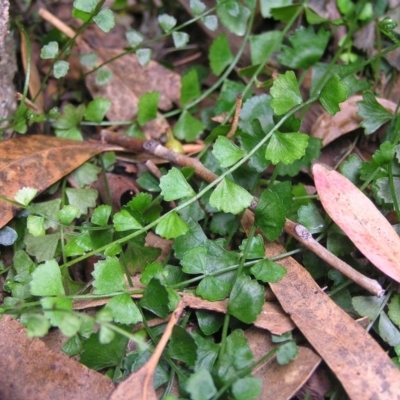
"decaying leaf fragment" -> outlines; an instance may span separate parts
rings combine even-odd
[[[28,136],[22,136],[0,142],[0,196],[13,200],[18,190],[24,187],[29,187],[37,189],[39,193],[47,188],[94,156],[102,152],[115,149],[118,147],[92,142],[82,142],[41,135],[32,135]],[[10,203],[0,199],[0,227],[4,226],[20,209]]]
[[[312,346],[327,364],[343,386],[349,396],[352,400],[379,399],[389,400],[400,399],[400,373],[384,350],[379,345],[362,327],[340,308],[324,293],[306,270],[291,257],[276,261],[286,268],[289,273],[278,282],[269,284],[283,308],[290,316],[293,321]],[[282,253],[286,251],[281,245],[270,242],[266,248],[267,257],[272,257]]]
[[[357,102],[363,101],[363,97],[359,95],[355,96],[352,96],[342,103],[340,105],[341,110],[333,116],[325,111],[317,118],[311,129],[311,136],[321,139],[324,147],[341,136],[354,130],[359,128],[362,118],[357,114],[358,110]],[[376,100],[384,107],[388,110],[394,113],[396,108],[396,104],[389,100],[377,97]]]
[[[312,170],[317,191],[324,208],[337,225],[342,229],[361,252],[378,268],[384,273],[400,283],[400,238],[390,224],[375,206],[353,183],[336,171],[330,171],[320,164],[315,164]]]
[[[0,320],[0,371],[0,399],[54,399],[65,400],[69,399],[106,400],[114,389],[114,384],[110,379],[64,355],[49,349],[41,340],[28,338],[24,327],[10,316],[4,315]]]

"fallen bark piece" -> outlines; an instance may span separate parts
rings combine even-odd
[[[45,400],[68,400],[72,399],[87,400],[107,400],[115,387],[112,381],[98,372],[94,371],[62,354],[50,350],[41,340],[28,338],[24,327],[11,317],[4,315],[0,321],[0,398],[16,400],[36,399]]]
[[[338,172],[328,170],[320,164],[315,164],[312,169],[316,188],[323,207],[336,224],[341,228],[360,251],[381,271],[396,281],[400,283],[400,268],[399,264],[400,254],[400,238],[387,220],[369,199],[350,181]]]

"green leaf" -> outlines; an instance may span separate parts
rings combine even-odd
[[[198,0],[190,0],[190,4],[189,4],[191,11],[192,9],[193,14],[197,16],[204,12],[206,10],[206,6],[202,1]]]
[[[322,143],[321,139],[316,138],[308,136],[308,143],[305,151],[305,155],[301,158],[292,162],[291,164],[283,164],[281,163],[276,166],[277,172],[280,176],[288,175],[292,177],[298,175],[302,168],[310,168],[312,162],[320,157]]]
[[[89,67],[95,67],[97,63],[98,57],[98,56],[96,53],[92,52],[90,53],[82,54],[79,58],[80,61],[82,65]]]
[[[29,315],[28,315],[26,320],[27,334],[28,337],[42,337],[46,335],[47,334],[50,327],[50,323],[47,318],[41,315],[35,314],[31,314]]]
[[[263,258],[265,254],[265,249],[263,240],[261,236],[262,235],[257,235],[253,237],[251,242],[247,253],[246,254],[246,258],[247,260],[252,259]],[[239,248],[243,254],[247,245],[248,239],[244,239],[242,243],[239,247]]]
[[[171,31],[176,25],[177,21],[176,18],[167,14],[163,14],[158,16],[158,21],[163,30],[167,33]]]
[[[26,206],[33,200],[37,193],[37,189],[28,187],[24,187],[20,189],[19,189],[17,193],[15,194],[14,199],[17,202]]]
[[[196,315],[198,324],[203,334],[207,336],[211,335],[215,333],[222,327],[223,323],[223,315],[219,313],[206,310],[197,310]]]
[[[201,369],[192,374],[191,374],[186,382],[185,389],[189,394],[192,400],[208,400],[214,396],[218,392],[214,384],[213,380],[209,371],[205,369]]]
[[[158,279],[153,278],[147,286],[145,290],[142,298],[140,301],[140,306],[152,312],[158,316],[164,318],[168,315],[169,311],[168,302],[169,304],[169,298],[167,290],[160,282]]]
[[[25,236],[24,241],[26,246],[26,250],[28,254],[35,257],[38,263],[39,262],[50,260],[54,258],[60,238],[60,234],[58,232],[53,234],[48,234],[44,236],[34,237],[28,234]]]
[[[180,218],[178,214],[174,211],[164,217],[158,224],[156,228],[156,233],[161,236],[167,239],[173,239],[177,237],[185,234],[188,230],[188,226],[182,218]]]
[[[60,268],[57,262],[53,259],[54,260],[47,261],[43,264],[39,265],[32,274],[32,280],[30,284],[31,290],[32,295],[37,296],[61,296],[65,295],[65,291],[63,286],[61,273]]]
[[[55,123],[55,127],[61,130],[65,130],[76,127],[79,125],[83,118],[86,109],[84,105],[81,105],[75,108],[73,105],[69,104],[63,108],[61,116],[59,115]]]
[[[320,233],[326,228],[325,223],[317,207],[313,202],[309,204],[301,206],[298,211],[298,222],[303,225],[312,233]]]
[[[280,48],[282,39],[282,33],[279,31],[270,31],[262,34],[256,35],[252,35],[250,38],[250,47],[251,61],[253,65],[263,63],[271,57],[273,53],[277,52]]]
[[[107,205],[100,205],[94,209],[91,219],[91,223],[101,226],[106,226],[110,217],[112,210],[111,206]]]
[[[141,48],[136,51],[136,53],[138,60],[139,64],[144,67],[147,66],[150,61],[152,53],[152,50],[148,48]]]
[[[217,10],[217,14],[222,24],[231,32],[238,36],[242,36],[245,34],[248,20],[251,13],[250,10],[239,2],[235,1],[230,1],[224,2],[221,0],[217,1],[218,6]]]
[[[107,99],[100,97],[93,100],[89,103],[87,107],[84,115],[86,120],[95,122],[99,123],[103,120],[111,105],[111,101]]]
[[[207,242],[207,238],[199,224],[193,220],[188,220],[188,232],[184,235],[181,236],[176,239],[173,244],[173,248],[175,251],[175,255],[178,259],[182,259],[184,255],[189,249],[197,247],[203,245]]]
[[[52,41],[42,47],[40,57],[43,59],[50,59],[55,58],[58,52],[59,48],[58,42],[54,41]]]
[[[138,308],[132,299],[129,294],[125,293],[113,297],[107,304],[105,308],[111,311],[112,315],[114,321],[118,323],[128,325],[135,324],[142,321],[142,316]]]
[[[385,312],[381,312],[380,315],[379,322],[378,326],[379,334],[383,340],[385,340],[391,346],[396,346],[400,344],[400,332],[387,316]]]
[[[76,315],[72,314],[72,299],[60,298],[48,297],[40,299],[41,305],[44,311],[45,316],[50,320],[52,326],[59,327],[63,335],[70,337],[75,335],[81,329],[82,321]],[[45,311],[50,310],[52,311]]]
[[[117,232],[120,232],[130,230],[139,229],[142,227],[140,223],[126,210],[122,210],[114,215],[113,217],[113,221],[114,227]]]
[[[302,97],[298,85],[296,77],[293,71],[288,71],[284,74],[279,74],[278,78],[274,82],[271,88],[270,93],[273,98],[270,103],[272,108],[274,109],[275,114],[280,115],[284,114],[297,105],[302,104]]]
[[[249,324],[255,321],[257,317],[261,312],[264,301],[264,288],[254,280],[247,276],[239,276],[236,281],[232,289],[228,305],[228,312],[241,321]]]
[[[357,103],[359,109],[357,114],[363,118],[363,120],[360,125],[364,128],[367,135],[374,133],[379,127],[393,118],[393,115],[377,101],[375,97],[370,91],[363,92],[363,100]]]
[[[174,359],[186,363],[190,367],[194,367],[196,361],[197,353],[197,345],[194,339],[189,332],[188,332],[182,327],[178,325],[175,325],[171,336],[167,351],[169,356]]]
[[[104,86],[112,80],[113,76],[114,76],[112,71],[109,69],[105,67],[101,67],[103,68],[99,68],[96,74],[96,76],[95,81],[98,86]]]
[[[208,269],[208,264],[206,259],[208,252],[206,246],[201,246],[197,247],[188,249],[186,253],[185,253],[181,262],[183,272],[190,274],[206,274],[212,271]]]
[[[266,149],[265,154],[265,158],[270,161],[275,165],[281,162],[284,164],[289,164],[296,160],[302,158],[305,154],[308,143],[309,137],[308,135],[301,133],[283,133],[275,132],[271,137]]]
[[[179,215],[187,222],[190,218],[196,221],[200,221],[206,217],[206,213],[205,212],[201,207],[198,201],[194,201],[188,205],[178,211]],[[183,198],[179,204],[184,203],[189,198]]]
[[[172,35],[173,40],[175,48],[180,49],[185,47],[189,41],[190,37],[187,33],[183,32],[173,32]]]
[[[215,38],[212,43],[209,50],[209,55],[210,67],[213,73],[218,76],[222,73],[224,69],[232,63],[234,57],[230,49],[230,45],[227,36],[223,33]]]
[[[61,60],[59,60],[54,63],[53,73],[55,78],[58,79],[65,76],[67,73],[69,69],[69,64],[67,61]]]
[[[393,294],[392,298],[388,306],[388,315],[393,322],[398,326],[400,327],[400,295],[398,294]]]
[[[157,90],[153,92],[149,92],[142,95],[139,100],[138,109],[137,119],[139,124],[143,125],[147,122],[152,120],[156,118],[160,94]]]
[[[92,13],[95,9],[97,5],[97,0],[75,0],[72,6],[78,10],[83,11],[87,13]]]
[[[88,340],[84,341],[83,346],[83,351],[80,357],[80,362],[90,368],[95,370],[99,370],[119,365],[125,355],[126,349],[129,339],[126,337],[119,334],[115,335],[111,342],[105,344],[100,342],[100,331],[91,335]]]
[[[262,194],[259,199],[259,201],[255,211],[255,223],[264,233],[269,240],[272,241],[276,240],[282,232],[286,219],[286,208],[276,193],[267,188]]]
[[[103,8],[93,19],[94,21],[100,29],[106,33],[108,33],[115,25],[115,21],[113,12],[108,8]]]
[[[209,201],[210,205],[216,208],[220,211],[227,213],[237,214],[249,207],[253,200],[253,196],[244,189],[233,182],[227,178],[224,178],[218,185],[211,195]]]
[[[196,69],[192,68],[183,75],[181,81],[181,93],[180,98],[182,106],[184,106],[193,100],[197,99],[201,94],[199,83],[198,75]]]
[[[233,383],[232,388],[232,393],[235,400],[250,400],[258,398],[260,396],[262,388],[262,382],[261,378],[258,378],[250,376],[248,377],[240,378]]]
[[[160,182],[161,193],[163,196],[165,201],[169,201],[176,200],[187,197],[192,197],[196,194],[192,188],[188,183],[179,169],[172,167],[169,171],[165,176],[161,177]]]
[[[126,285],[123,274],[121,266],[118,259],[115,257],[108,257],[104,260],[101,260],[94,264],[94,270],[92,274],[94,278],[93,286],[95,289],[93,294],[110,294],[115,292],[124,291],[126,290]]]
[[[285,268],[278,264],[268,259],[260,261],[253,265],[250,269],[251,272],[256,279],[265,282],[276,282],[283,278],[282,277],[286,275],[287,272]]]
[[[385,297],[379,298],[375,296],[356,296],[352,298],[352,304],[354,308],[360,316],[366,316],[372,321],[376,319],[381,310],[382,305]]]
[[[285,365],[296,358],[298,353],[298,349],[295,342],[294,341],[290,341],[286,343],[285,343],[278,348],[276,355],[278,364],[283,365]]]
[[[69,225],[73,220],[81,215],[81,213],[78,207],[72,206],[70,204],[66,204],[57,214],[57,217],[60,222],[65,225]]]
[[[229,293],[232,287],[230,283],[217,278],[213,276],[205,276],[201,281],[196,290],[196,294],[202,298],[209,301],[217,301],[225,299]]]
[[[373,159],[378,165],[383,166],[388,163],[392,161],[395,155],[396,151],[396,145],[391,143],[388,140],[380,145],[379,150],[376,150],[372,157]]]
[[[216,115],[226,112],[230,112],[232,108],[236,104],[237,95],[245,90],[245,87],[243,83],[226,79],[225,79],[221,89],[220,94],[215,107],[214,111]],[[246,100],[245,98],[242,100]]]
[[[268,18],[272,16],[271,11],[272,8],[280,8],[291,4],[293,0],[260,0],[260,4],[261,14],[264,18]]]
[[[37,216],[33,215],[29,215],[27,221],[27,227],[28,231],[31,235],[35,237],[44,236],[46,232],[45,233],[44,222],[44,218],[42,217]]]
[[[216,141],[212,152],[215,157],[219,162],[222,167],[227,168],[233,165],[238,161],[245,156],[246,153],[232,142],[232,141],[223,136],[219,136]]]
[[[336,75],[333,75],[327,82],[322,89],[319,98],[319,100],[326,111],[333,115],[340,111],[339,103],[341,103],[345,101],[349,92],[347,84]]]
[[[100,170],[101,169],[97,166],[91,163],[88,162],[83,164],[72,172],[71,175],[73,178],[81,188],[84,187],[88,186],[97,181]]]
[[[93,189],[75,189],[67,188],[66,193],[69,203],[70,204],[76,207],[80,210],[81,215],[86,215],[88,212],[88,208],[94,208],[96,205],[96,201],[98,196],[98,192]]]
[[[218,18],[214,15],[207,15],[201,19],[204,24],[209,30],[214,31],[218,28]]]
[[[180,140],[184,140],[188,142],[191,142],[197,139],[203,131],[205,127],[203,123],[194,117],[187,111],[183,111],[178,121],[173,129],[174,136]]]
[[[143,35],[138,32],[134,30],[130,30],[125,33],[125,36],[130,46],[134,48],[138,46],[143,40]]]
[[[284,65],[294,69],[305,69],[319,61],[324,53],[330,37],[330,33],[321,28],[317,33],[315,33],[313,27],[309,26],[308,28],[300,27],[292,36],[288,37],[292,47],[286,46],[282,46],[283,53],[278,56],[279,61]]]

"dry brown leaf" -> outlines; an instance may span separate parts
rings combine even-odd
[[[30,136],[21,136],[0,142],[0,195],[9,199],[13,200],[16,193],[23,187],[31,187],[37,189],[39,193],[47,188],[94,156],[105,151],[116,149],[116,147],[95,142],[82,142],[41,135],[32,135]],[[13,218],[20,208],[0,199],[0,228]]]
[[[106,400],[115,388],[111,380],[97,372],[90,369],[60,353],[49,350],[41,340],[28,338],[24,327],[9,316],[5,315],[0,319],[0,399],[22,400],[29,399],[51,400],[55,399],[60,400],[74,399],[85,400]]]
[[[173,327],[179,320],[185,306],[183,302],[180,302],[174,311],[154,352],[148,361],[138,370],[130,375],[126,380],[122,382],[112,394],[109,400],[158,400],[154,389],[153,378],[158,362],[167,343],[172,333]]]
[[[292,398],[300,388],[304,385],[321,362],[321,358],[312,350],[303,346],[298,346],[299,353],[293,361],[286,365],[280,365],[276,362],[275,358],[261,365],[253,372],[253,376],[261,378],[263,383],[263,390],[259,398],[263,400],[288,400]],[[245,331],[245,336],[256,360],[261,358],[276,346],[265,332],[259,329],[253,327]]]
[[[136,117],[138,109],[138,103],[140,96],[148,92],[156,91],[160,92],[159,109],[164,110],[168,110],[175,104],[179,104],[181,83],[179,74],[167,69],[156,62],[151,60],[146,67],[140,65],[135,54],[127,54],[107,64],[106,68],[110,70],[113,74],[111,81],[105,85],[99,87],[96,83],[96,73],[92,73],[86,76],[85,82],[89,90],[93,97],[103,97],[110,100],[112,104],[106,115],[109,120],[114,121],[128,121],[132,120]],[[165,119],[160,118],[144,125],[143,129],[149,138],[158,138],[169,129],[169,125]],[[99,48],[95,50],[99,57],[99,63],[106,61],[120,54],[122,50]]]
[[[347,393],[352,400],[376,399],[385,400],[400,399],[400,372],[395,366],[389,357],[368,333],[355,321],[332,301],[319,287],[308,272],[291,257],[276,261],[287,269],[287,275],[277,283],[269,283],[284,310],[288,313],[295,324],[313,347],[327,364],[342,384]],[[280,245],[275,243],[269,243],[267,247],[266,256],[271,258],[287,251]]]
[[[400,253],[400,238],[390,224],[375,206],[353,183],[336,171],[330,171],[320,164],[315,164],[312,169],[316,188],[322,204],[325,210],[335,222],[347,235],[360,251],[378,268],[387,275],[400,283],[400,269],[399,265]]]
[[[333,116],[326,112],[326,111],[317,118],[311,129],[311,136],[322,139],[323,146],[327,145],[339,137],[360,127],[360,121],[363,119],[357,114],[358,110],[358,107],[356,103],[363,100],[362,96],[356,95],[358,96],[352,96],[342,103],[340,105],[341,110]],[[390,112],[394,113],[396,108],[396,104],[389,100],[377,97],[376,100]]]

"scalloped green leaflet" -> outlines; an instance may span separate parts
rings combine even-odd
[[[222,167],[227,168],[233,165],[238,161],[245,156],[246,153],[231,141],[225,137],[219,136],[216,141],[212,152],[213,154],[219,162]]]
[[[296,77],[293,71],[288,71],[284,74],[280,74],[273,84],[271,88],[270,93],[273,98],[270,103],[271,106],[274,110],[275,114],[280,115],[284,114],[294,107],[302,103],[302,97],[298,85]]]
[[[240,186],[236,184],[227,178],[224,178],[218,185],[211,195],[209,201],[211,206],[216,208],[220,211],[227,213],[237,214],[250,206],[250,205],[253,200],[253,196],[248,192]]]
[[[359,109],[358,113],[363,119],[360,125],[364,128],[367,135],[373,133],[381,126],[388,121],[393,118],[393,115],[377,101],[375,97],[370,91],[363,92],[363,100],[357,103]]]
[[[181,217],[180,219],[179,215],[174,211],[167,215],[157,224],[156,229],[156,233],[161,236],[167,239],[173,239],[179,236],[183,235],[188,231],[188,227],[185,221]]]
[[[226,67],[230,65],[234,58],[234,57],[230,49],[229,41],[228,40],[226,34],[223,33],[215,38],[210,47],[209,51],[209,55],[210,67],[213,73],[217,76],[221,74]]]
[[[309,137],[308,135],[301,133],[284,133],[275,132],[271,137],[266,149],[265,154],[265,158],[270,161],[275,165],[281,162],[284,164],[289,164],[296,160],[302,158],[305,154],[308,143]]]
[[[192,197],[196,195],[196,194],[192,188],[188,183],[183,175],[179,169],[173,167],[165,176],[161,177],[160,182],[161,193],[163,196],[165,201],[171,201],[176,200],[187,197]]]

